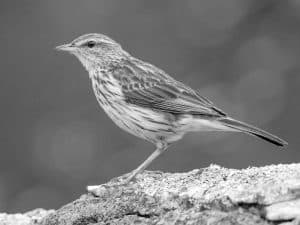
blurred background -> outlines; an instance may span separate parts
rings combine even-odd
[[[299,116],[300,72],[300,0],[223,0],[171,0],[159,1],[137,0],[71,0],[31,1],[1,0],[0,5],[0,22],[1,26],[0,41],[1,48],[0,73],[0,150],[0,211],[21,212],[37,207],[56,208],[78,197],[88,184],[99,184],[134,169],[154,150],[154,146],[123,131],[114,125],[98,105],[91,88],[87,73],[75,57],[54,50],[55,46],[68,42],[82,34],[95,32],[106,34],[121,43],[132,55],[152,63],[165,70],[171,75],[198,90],[230,115],[276,134],[289,142],[289,147],[283,150],[268,143],[246,135],[229,133],[192,133],[169,148],[167,152],[153,163],[149,169],[170,172],[182,172],[207,166],[213,163],[232,168],[243,168],[273,164],[300,162]]]

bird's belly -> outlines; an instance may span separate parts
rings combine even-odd
[[[114,107],[110,107],[104,106],[103,108],[106,113],[119,127],[132,134],[136,136],[147,140],[153,143],[156,143],[160,141],[168,141],[168,139],[177,135],[174,131],[172,124],[164,115],[164,114],[153,111],[154,110],[129,105],[125,102],[115,102]]]

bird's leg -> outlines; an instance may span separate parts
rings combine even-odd
[[[151,163],[154,160],[166,150],[168,146],[167,144],[157,144],[157,147],[155,151],[137,168],[131,172],[127,178],[123,181],[119,181],[119,183],[110,185],[106,185],[92,186],[88,186],[87,188],[88,192],[89,192],[95,195],[95,196],[99,196],[103,190],[103,188],[115,187],[119,186],[126,185],[131,181],[140,173],[144,171]]]
[[[152,162],[153,161],[167,149],[167,145],[158,144],[156,150],[141,164],[134,170],[130,173],[129,178],[128,176],[124,182],[126,184],[127,184],[134,179],[137,175],[145,170]]]

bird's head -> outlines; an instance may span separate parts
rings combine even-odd
[[[88,71],[89,71],[96,67],[104,68],[113,62],[117,62],[125,58],[129,55],[127,52],[122,49],[121,45],[116,42],[110,38],[104,35],[100,34],[86,34],[77,38],[71,42],[67,44],[61,45],[56,47],[57,50],[65,51],[75,55],[81,62]]]

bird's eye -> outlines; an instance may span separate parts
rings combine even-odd
[[[92,48],[96,45],[96,42],[94,41],[90,41],[86,43],[87,47]]]

